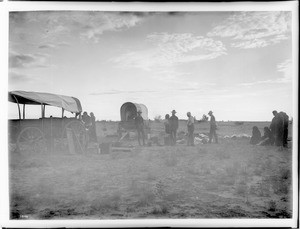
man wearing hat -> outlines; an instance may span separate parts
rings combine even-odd
[[[215,139],[215,143],[218,143],[218,138],[216,132],[217,127],[216,125],[216,121],[212,111],[209,111],[208,115],[210,116],[210,128],[209,139],[209,143],[211,143],[213,136]]]
[[[190,146],[194,146],[194,119],[191,115],[191,112],[187,112],[188,121],[187,121],[188,137],[187,145]]]
[[[277,120],[278,120],[277,117],[278,112],[275,110],[273,110],[272,113],[274,117],[273,118],[270,125],[270,129],[273,137],[271,140],[271,145],[274,145],[276,136],[276,134]]]
[[[144,146],[145,144],[145,140],[144,125],[144,121],[141,115],[142,111],[138,110],[137,112],[137,116],[135,118],[135,125],[137,130],[138,136],[138,140],[140,146],[141,144],[140,139],[142,136],[143,144]]]
[[[175,145],[176,143],[176,137],[178,126],[178,117],[174,114],[176,114],[176,112],[174,109],[172,112],[172,116],[169,118],[170,130],[171,141],[172,145]]]

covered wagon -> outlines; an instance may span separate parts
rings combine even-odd
[[[39,92],[17,91],[12,91],[8,93],[8,101],[17,104],[19,117],[18,119],[12,119],[8,120],[8,139],[11,144],[15,144],[17,149],[22,152],[35,151],[41,152],[49,149],[49,141],[51,146],[54,141],[62,143],[58,145],[64,145],[63,143],[66,142],[67,134],[67,130],[71,131],[78,147],[82,149],[86,147],[87,143],[87,133],[85,128],[80,119],[82,109],[80,101],[75,97]],[[26,119],[26,105],[33,105],[40,106],[41,110],[41,116],[37,119]],[[61,108],[61,117],[45,117],[45,113],[47,106],[51,106]],[[75,117],[68,118],[64,116],[64,111],[71,112]]]
[[[120,115],[121,117],[120,126],[126,130],[134,130],[135,128],[135,124],[134,119],[137,115],[137,112],[140,111],[142,112],[141,115],[142,116],[144,120],[145,126],[148,126],[148,111],[147,107],[143,104],[139,104],[130,102],[127,102],[123,104],[120,109]]]

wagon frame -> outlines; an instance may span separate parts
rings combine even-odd
[[[8,93],[8,101],[17,104],[18,107],[19,119],[8,119],[8,137],[9,143],[14,145],[16,150],[22,153],[29,152],[48,152],[53,150],[54,148],[59,147],[63,148],[67,146],[67,141],[66,141],[68,133],[72,133],[74,144],[81,152],[86,148],[88,141],[87,131],[84,126],[81,120],[81,115],[82,109],[80,101],[74,97],[60,95],[48,93],[20,91],[12,91]],[[41,107],[41,117],[38,119],[26,119],[26,105],[36,105]],[[58,107],[62,109],[61,117],[45,117],[46,106]],[[63,115],[65,111],[73,113],[75,117],[68,118]],[[21,106],[23,107],[21,116]]]

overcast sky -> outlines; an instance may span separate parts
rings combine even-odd
[[[175,109],[179,118],[186,118],[186,112],[189,111],[198,118],[212,110],[218,120],[264,121],[272,118],[272,110],[283,110],[292,115],[293,96],[292,85],[292,54],[291,13],[286,11],[258,12],[217,12],[173,13],[130,13],[108,12],[57,12],[22,12],[10,13],[9,52],[9,90],[18,90],[46,92],[77,97],[81,101],[84,111],[93,112],[98,120],[120,120],[120,106],[127,101],[145,104],[149,111],[149,118],[153,119],[157,115],[163,116]],[[38,117],[41,113],[34,108],[27,108],[27,117]],[[17,117],[17,108],[15,104],[9,104],[9,117]],[[48,110],[52,115],[57,113],[53,110]]]

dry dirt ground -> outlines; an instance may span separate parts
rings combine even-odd
[[[112,152],[108,154],[98,154],[94,152],[88,152],[84,154],[71,155],[66,152],[44,153],[31,153],[21,154],[10,152],[9,162],[10,174],[10,204],[11,218],[16,219],[125,219],[148,218],[290,218],[292,214],[292,197],[291,182],[292,152],[291,148],[280,151],[275,147],[251,146],[248,138],[224,139],[224,135],[241,134],[251,134],[252,126],[256,125],[261,129],[270,123],[245,123],[241,125],[225,122],[219,124],[218,133],[220,137],[220,144],[200,144],[193,147],[188,147],[184,145],[135,147],[132,152]],[[109,141],[104,136],[113,136],[116,132],[117,123],[113,122],[97,122],[97,131],[100,141]],[[152,134],[159,134],[163,129],[162,123],[151,123]],[[204,123],[199,123],[196,127],[196,133],[208,133],[208,125]],[[185,132],[185,123],[181,121],[180,129]],[[136,146],[136,140],[129,143]]]

